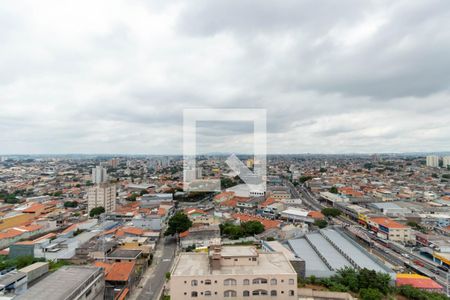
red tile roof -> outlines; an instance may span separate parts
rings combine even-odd
[[[279,228],[281,223],[280,221],[267,219],[257,216],[245,214],[237,213],[232,215],[232,217],[241,221],[242,222],[254,221],[258,221],[262,223],[264,226],[265,230],[271,229],[274,228]]]
[[[369,219],[372,221],[387,228],[400,229],[408,228],[408,227],[393,220],[389,218],[383,217],[374,217]]]
[[[262,203],[260,205],[261,208],[264,208],[278,201],[277,200],[277,199],[270,197],[268,198]]]
[[[111,264],[102,262],[96,262],[95,265],[99,267],[101,267],[105,269],[105,280],[110,281],[128,281],[134,269],[135,263],[136,262],[116,262]]]
[[[117,231],[117,236],[122,236],[126,234],[136,235],[137,236],[141,236],[144,234],[144,230],[140,228],[134,227],[123,227]]]
[[[308,214],[308,216],[314,219],[318,219],[321,220],[325,218],[325,216],[319,211],[310,211]]]
[[[396,286],[410,285],[416,288],[423,289],[430,289],[443,290],[443,287],[430,278],[426,277],[422,277],[424,278],[397,278],[396,281]]]

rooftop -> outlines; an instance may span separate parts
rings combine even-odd
[[[223,247],[221,251],[222,258],[223,257],[239,257],[258,256],[258,253],[254,247],[242,246],[235,246],[231,247]]]
[[[282,274],[296,274],[294,269],[282,253],[259,253],[258,261],[257,265],[222,266],[217,270],[210,269],[208,253],[192,253],[188,252],[186,253],[181,253],[175,265],[173,276],[194,276],[217,275],[259,275]],[[222,251],[226,248],[236,248],[234,247],[223,247]]]
[[[84,283],[94,279],[101,274],[101,269],[97,267],[87,266],[65,266],[45,278],[34,285],[23,294],[18,296],[17,295],[17,300],[58,300],[65,299],[70,296],[72,292],[81,287]]]

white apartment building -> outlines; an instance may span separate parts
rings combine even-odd
[[[449,166],[450,166],[450,156],[446,156],[444,157],[443,158],[443,167],[445,168]]]
[[[431,155],[426,157],[426,163],[427,167],[432,167],[436,168],[439,167],[439,157],[435,155]]]
[[[230,298],[239,299],[297,299],[297,274],[293,267],[284,254],[279,252],[265,253],[258,252],[255,247],[247,246],[233,246],[227,247],[211,246],[208,253],[180,253],[176,260],[170,281],[170,295],[172,300],[193,299],[226,299]]]
[[[107,169],[101,166],[97,166],[96,168],[92,168],[92,183],[97,184],[104,183],[108,181]]]
[[[88,211],[90,212],[93,208],[101,206],[105,208],[105,212],[113,212],[116,208],[116,186],[113,184],[109,184],[103,183],[90,188],[88,191]]]

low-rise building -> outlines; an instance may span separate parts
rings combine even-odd
[[[375,232],[381,237],[392,241],[404,243],[411,243],[415,242],[415,238],[412,231],[410,227],[406,226],[386,217],[371,217],[368,221],[369,228]]]
[[[225,247],[217,246],[212,246],[208,253],[181,253],[176,260],[170,282],[170,294],[172,300],[191,299],[225,299],[231,297],[239,299],[297,299],[297,274],[285,255],[279,252],[267,253],[260,253],[254,247],[242,246]]]
[[[72,299],[95,300],[103,300],[105,284],[103,271],[101,268],[89,266],[65,266],[46,277],[34,285],[24,293],[14,299],[21,300],[51,300]]]

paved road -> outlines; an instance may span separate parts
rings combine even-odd
[[[149,279],[145,282],[141,292],[137,298],[139,300],[148,300],[157,299],[165,283],[165,274],[170,271],[175,256],[176,246],[176,239],[171,237],[169,237],[160,239],[159,247],[156,250],[154,265],[149,272],[151,272]]]

